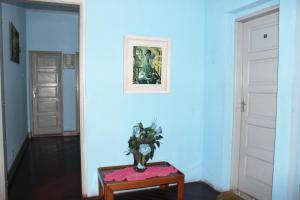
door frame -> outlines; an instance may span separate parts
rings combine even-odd
[[[232,146],[231,157],[231,181],[230,188],[234,190],[238,189],[238,182],[239,164],[240,148],[241,128],[241,124],[242,116],[241,112],[242,94],[242,76],[243,54],[243,24],[248,21],[257,18],[273,13],[279,12],[280,5],[275,5],[252,13],[239,18],[235,19],[234,52],[234,88],[233,121]]]
[[[85,35],[86,19],[85,15],[86,15],[85,11],[86,5],[85,0],[31,0],[31,2],[53,3],[58,4],[68,4],[75,5],[79,6],[80,20],[80,73],[79,77],[80,81],[80,97],[79,101],[80,107],[80,143],[81,165],[81,176],[82,196],[87,198],[87,174],[86,169],[87,171],[86,154],[86,145],[85,122],[86,122],[85,118]],[[6,163],[5,142],[4,137],[5,139],[5,127],[3,127],[4,123],[4,109],[3,111],[0,103],[0,165],[0,175],[3,171],[2,166],[6,167]],[[7,180],[6,169],[4,170],[5,176],[0,176],[0,187],[3,187],[5,184],[5,191],[3,195],[1,194],[0,199],[7,199]],[[2,52],[3,48],[2,41],[2,28],[0,28],[0,63],[1,70],[3,69],[3,65],[2,60],[3,56]],[[1,85],[0,90],[0,102],[3,106],[3,90]],[[1,80],[3,80],[3,75],[0,71]],[[0,17],[0,26],[2,21]],[[19,0],[20,2],[24,2],[23,0]]]
[[[5,118],[5,107],[4,96],[3,81],[4,83],[3,76],[4,78],[3,71],[4,67],[3,66],[3,47],[2,26],[2,7],[0,4],[0,79],[1,77],[0,86],[0,188],[1,186],[0,193],[0,199],[6,200],[8,198],[7,191],[8,184],[7,177],[7,172],[6,165],[7,161],[6,156],[6,147]]]
[[[54,51],[29,51],[29,59],[30,75],[29,79],[30,79],[29,93],[31,104],[31,122],[32,132],[31,136],[34,137],[41,137],[46,136],[48,135],[36,135],[34,132],[34,105],[33,100],[34,102],[33,93],[33,70],[32,55],[35,54],[41,54],[39,53],[46,54],[57,54],[60,56],[59,59],[59,70],[58,68],[59,76],[59,86],[60,106],[61,132],[60,134],[53,134],[47,136],[51,136],[62,136],[64,131],[63,122],[64,124],[63,117],[63,89],[62,85],[63,81],[63,77],[62,56],[63,56],[62,52]]]
[[[80,60],[79,58],[80,56],[78,51],[76,54],[76,66],[75,64],[76,70],[76,103],[75,107],[76,105],[75,111],[76,109],[76,132],[80,133],[80,100],[79,102],[80,96]]]

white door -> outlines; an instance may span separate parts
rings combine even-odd
[[[61,87],[61,53],[41,52],[34,52],[31,54],[32,76],[32,90],[33,114],[32,112],[33,120],[33,136],[53,135],[62,134],[62,128]]]
[[[243,63],[242,72],[243,76],[242,87],[242,99],[243,97],[241,128],[240,153],[239,164],[238,189],[241,191],[261,200],[267,200],[271,199],[272,189],[273,163],[275,139],[277,91],[278,44],[278,13],[274,13],[244,23],[243,30]]]

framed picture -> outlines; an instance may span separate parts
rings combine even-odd
[[[75,69],[75,62],[76,54],[63,54],[63,58],[64,68],[67,69]]]
[[[125,36],[124,63],[124,89],[125,93],[165,93],[169,92],[170,86],[170,40],[162,38],[156,38],[133,36]]]
[[[10,38],[10,60],[18,64],[20,63],[20,50],[19,37],[19,33],[13,24],[13,23],[10,22],[9,28],[10,32],[9,36]]]

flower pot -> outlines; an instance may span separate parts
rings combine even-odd
[[[133,169],[137,172],[143,172],[147,169],[146,165],[146,161],[145,156],[141,155],[143,154],[138,153],[134,153],[133,155],[134,159]]]
[[[137,166],[135,166],[134,169],[135,171],[140,173],[144,172],[147,168],[146,166],[143,166],[143,168],[141,168]]]
[[[138,164],[139,159],[137,154],[133,153],[132,153],[134,161],[133,167],[134,166],[135,168]]]

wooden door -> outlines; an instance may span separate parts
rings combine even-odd
[[[243,44],[243,87],[242,91],[243,95],[240,150],[238,184],[238,189],[258,199],[265,200],[271,200],[272,194],[273,163],[275,139],[277,92],[277,79],[278,57],[278,13],[274,13],[263,17],[249,21],[244,24],[243,35],[244,39]]]
[[[32,83],[32,101],[33,111],[32,115],[33,119],[33,136],[55,135],[62,134],[62,117],[61,84],[61,54],[53,52],[31,52],[31,63],[32,75],[31,79]]]

